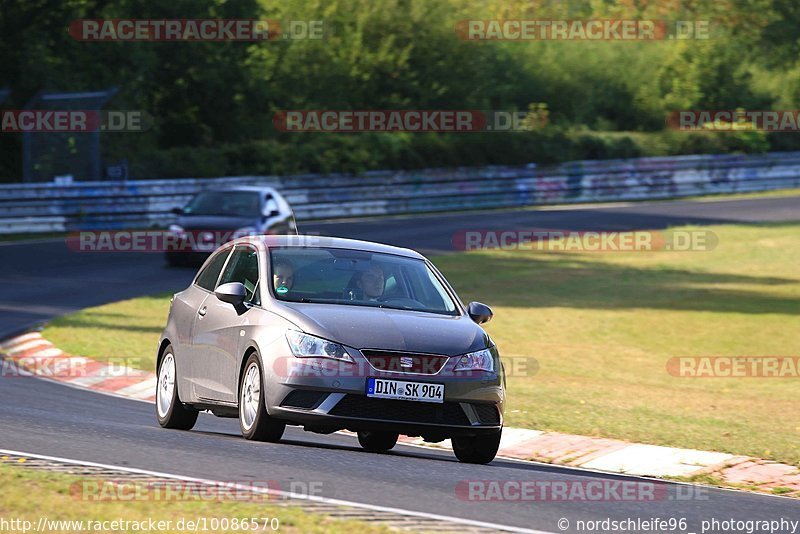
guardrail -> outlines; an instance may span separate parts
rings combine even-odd
[[[197,191],[228,185],[272,185],[282,192],[293,207],[298,220],[326,219],[358,216],[406,214],[485,208],[517,207],[535,205],[655,199],[800,187],[800,151],[756,155],[708,155],[568,162],[557,166],[539,168],[534,165],[368,172],[358,175],[248,176],[204,179],[86,182],[61,185],[54,183],[0,184],[0,233],[53,232],[92,229],[162,227],[172,221],[171,208],[184,205]]]

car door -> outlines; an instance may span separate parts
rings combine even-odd
[[[213,295],[213,291],[221,274],[232,247],[226,247],[213,255],[204,265],[189,288],[178,294],[172,304],[171,313],[176,323],[177,338],[174,342],[173,346],[175,353],[179,390],[185,393],[184,400],[190,400],[195,398],[194,384],[196,347],[194,337],[194,331],[199,313],[208,297]]]
[[[230,304],[221,301],[212,294],[207,297],[199,310],[194,329],[194,339],[195,345],[193,366],[195,390],[200,399],[232,404],[237,401],[238,371],[242,326],[248,323],[250,307],[260,304],[258,252],[254,246],[245,244],[235,247],[223,270],[217,285],[234,282],[244,283],[247,294],[244,305],[237,308]]]

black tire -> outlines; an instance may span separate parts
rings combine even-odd
[[[396,445],[399,435],[398,433],[378,431],[357,431],[358,439],[361,447],[370,452],[386,452],[390,450]]]
[[[451,440],[454,453],[458,460],[465,463],[478,464],[486,464],[492,461],[498,452],[502,433],[502,429],[494,434],[482,435],[471,437],[452,438]]]
[[[244,370],[240,378],[239,395],[239,421],[242,434],[245,439],[254,441],[277,442],[282,438],[286,424],[271,417],[267,412],[265,402],[265,396],[264,377],[259,357],[255,352],[248,359],[245,365]],[[245,381],[248,377],[248,373],[253,365],[258,371],[260,389],[258,393],[257,406],[255,410],[255,417],[250,427],[246,427],[245,416],[246,403],[244,401],[248,394],[253,395],[252,391],[246,391]]]
[[[158,421],[163,428],[183,430],[190,430],[195,424],[197,420],[199,412],[192,407],[184,405],[180,400],[178,389],[177,370],[173,351],[170,344],[165,349],[163,355],[160,360],[157,372],[158,379],[155,409]],[[169,361],[170,358],[173,371],[173,385],[171,395],[166,394],[162,387],[162,369],[165,361]],[[170,402],[168,408],[160,407],[160,399]]]

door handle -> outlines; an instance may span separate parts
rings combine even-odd
[[[198,315],[203,318],[206,314],[207,312],[207,308],[208,307],[204,306],[198,311]]]

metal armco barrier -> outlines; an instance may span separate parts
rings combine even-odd
[[[512,166],[369,172],[359,175],[246,176],[226,178],[88,182],[68,184],[44,183],[0,185],[0,233],[56,232],[77,230],[162,227],[172,222],[171,208],[184,205],[197,191],[229,185],[269,184],[281,191],[293,207],[298,220],[327,219],[374,215],[386,215],[554,204],[675,198],[693,195],[759,191],[800,187],[800,151],[757,155],[708,155],[568,162],[554,167]]]

